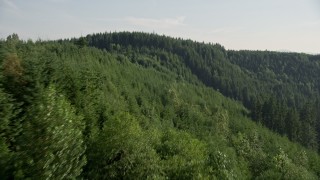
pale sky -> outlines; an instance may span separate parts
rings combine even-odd
[[[16,33],[23,39],[40,39],[44,40],[77,37],[97,32],[132,31],[154,32],[158,34],[206,42],[219,43],[227,49],[274,50],[313,53],[320,53],[320,0],[0,0],[0,38],[5,39],[9,34]]]

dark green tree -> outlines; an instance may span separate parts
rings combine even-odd
[[[0,139],[0,177],[6,179],[10,177],[9,171],[12,167],[11,161],[12,159],[13,153],[10,149],[9,147],[13,137],[11,135],[10,130],[11,130],[9,125],[15,116],[15,112],[13,103],[8,94],[5,93],[1,87],[0,88]]]
[[[86,167],[86,175],[88,178],[99,179],[116,179],[121,178],[128,179],[132,178],[143,179],[150,178],[152,179],[162,177],[161,168],[159,165],[159,160],[160,160],[155,151],[144,137],[144,133],[136,119],[128,113],[121,113],[116,115],[111,119],[107,119],[101,132],[97,134],[97,137],[93,138],[88,148],[88,163]]]
[[[299,131],[301,124],[299,120],[299,113],[294,109],[288,112],[287,111],[287,115],[285,120],[286,124],[286,132],[288,136],[291,141],[298,142],[300,137],[300,133]]]
[[[314,104],[308,103],[301,109],[300,114],[301,128],[301,143],[305,146],[315,150],[319,149],[318,148],[316,125],[316,112]]]
[[[76,46],[77,44],[80,48],[88,46],[88,41],[86,37],[80,37],[76,42]]]
[[[82,117],[76,114],[75,110],[65,98],[65,97],[57,92],[54,86],[49,86],[37,99],[29,109],[23,125],[23,131],[20,139],[21,147],[20,154],[21,166],[14,176],[17,178],[24,178],[55,179],[72,179],[78,177],[82,171],[82,167],[86,161],[84,154],[85,148],[83,141],[82,132],[84,127],[82,121]]]

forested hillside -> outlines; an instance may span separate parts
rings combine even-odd
[[[131,61],[137,61],[135,58],[136,53],[145,54],[159,59],[162,65],[184,77],[188,76],[184,71],[189,71],[208,87],[212,87],[226,96],[242,102],[251,112],[251,117],[256,121],[263,124],[270,129],[282,135],[286,135],[292,141],[301,143],[306,147],[319,151],[320,131],[320,95],[320,56],[295,53],[286,53],[263,51],[228,51],[219,44],[209,44],[194,42],[190,40],[175,39],[169,37],[152,34],[123,32],[121,33],[106,33],[90,35],[82,39],[82,43],[85,42],[92,46],[108,50],[131,54]]]
[[[96,34],[76,39],[51,41],[21,41],[15,33],[0,42],[0,173],[1,179],[140,179],[320,179],[320,157],[318,152],[319,115],[317,109],[319,105],[319,57],[303,54],[269,52],[227,51],[221,45],[201,43],[151,34],[122,32]]]

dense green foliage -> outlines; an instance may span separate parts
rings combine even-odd
[[[236,63],[236,59],[232,54],[243,54],[251,52],[240,52],[226,51],[222,46],[200,43],[150,34],[126,33],[97,34],[70,40],[26,42],[20,41],[17,35],[11,35],[5,40],[0,41],[0,116],[0,176],[4,179],[38,179],[71,179],[75,178],[94,179],[279,179],[318,179],[320,175],[320,156],[315,150],[317,146],[317,131],[318,116],[315,105],[319,90],[315,89],[318,76],[298,75],[308,79],[310,94],[304,94],[305,86],[296,84],[295,73],[287,74],[288,78],[293,78],[283,87],[293,93],[297,101],[290,100],[289,93],[280,98],[281,93],[268,90],[277,79],[278,73],[266,80],[256,74],[262,71],[252,72],[257,68],[247,69],[245,63]],[[308,59],[299,66],[308,66],[306,62],[317,64],[317,56],[295,54]],[[280,136],[269,129],[288,136]],[[259,55],[265,53],[274,54],[270,52],[255,52]],[[251,121],[251,114],[257,122]],[[288,54],[278,53],[282,57]],[[248,107],[246,109],[239,100]]]
[[[153,34],[135,33],[121,32],[123,33],[105,33],[86,36],[90,46],[126,54],[132,62],[136,62],[145,66],[151,66],[155,68],[159,67],[151,61],[143,61],[137,58],[137,53],[142,54],[158,60],[161,66],[164,66],[174,72],[190,81],[189,77],[190,71],[204,84],[219,91],[224,95],[242,102],[252,112],[251,117],[256,121],[261,123],[270,129],[282,135],[286,135],[293,141],[298,142],[309,148],[317,150],[320,139],[320,111],[316,110],[320,108],[320,56],[295,53],[285,53],[262,51],[228,51],[218,44],[214,45],[194,42],[190,40],[181,40]]]

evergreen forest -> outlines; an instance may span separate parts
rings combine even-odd
[[[92,34],[78,38],[54,40],[21,40],[16,33],[0,40],[0,179],[218,179],[286,179],[290,180],[313,179],[320,179],[320,55],[270,51],[228,50],[221,45],[140,32],[107,32]]]

